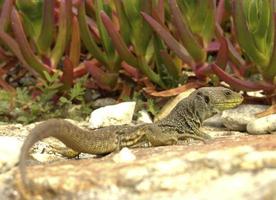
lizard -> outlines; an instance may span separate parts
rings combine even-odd
[[[77,152],[89,153],[91,154],[102,155],[117,151],[124,147],[131,148],[170,145],[174,145],[180,140],[191,138],[205,141],[211,137],[200,130],[201,125],[203,121],[221,111],[235,107],[243,101],[242,95],[227,88],[221,87],[203,87],[192,92],[189,96],[178,103],[166,117],[155,123],[149,124],[143,124],[134,126],[128,125],[117,125],[105,127],[93,130],[86,130],[78,127],[63,119],[50,119],[41,123],[32,129],[22,145],[19,161],[19,170],[23,185],[26,189],[29,183],[26,176],[26,162],[29,151],[35,143],[45,138],[50,137],[56,138],[62,142],[68,147]]]

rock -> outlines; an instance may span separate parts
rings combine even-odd
[[[63,143],[59,142],[55,142],[58,141],[52,138],[50,138],[45,140],[37,142],[33,147],[30,152],[30,156],[35,160],[41,162],[49,162],[57,160],[62,158],[62,156],[56,152],[56,150],[57,146],[52,145],[53,141],[55,145],[55,143],[60,143],[60,146],[64,146]]]
[[[166,103],[162,108],[159,113],[155,116],[154,122],[158,121],[166,117],[176,105],[178,102],[187,97],[194,91],[196,90],[194,89],[190,89],[180,94],[171,100]]]
[[[125,147],[126,148],[121,149],[119,153],[115,154],[113,157],[113,161],[117,163],[130,162],[134,161],[136,158],[136,157],[132,152],[130,149]]]
[[[0,136],[15,136],[20,138],[20,137],[28,135],[28,131],[26,130],[29,129],[25,127],[21,124],[7,124],[3,125],[0,125]]]
[[[253,97],[264,97],[265,96],[262,90],[258,90],[260,91],[255,91],[247,92],[247,95]]]
[[[137,122],[140,123],[153,123],[152,119],[149,114],[146,110],[142,110],[138,112],[138,117]]]
[[[219,127],[224,127],[223,123],[222,122],[221,114],[218,114],[214,115],[214,116],[210,118],[205,120],[203,123],[204,126]]]
[[[17,200],[22,199],[19,194],[14,187],[11,187],[11,186],[14,182],[14,175],[16,171],[14,167],[13,169],[6,172],[0,174],[0,199],[3,200]]]
[[[23,143],[22,141],[14,137],[2,136],[0,136],[0,173],[2,173],[6,171],[11,169],[18,161],[19,156],[21,148],[21,147]]]
[[[210,136],[212,137],[210,138],[217,138],[233,136],[242,136],[246,135],[246,133],[237,131],[232,131],[224,127],[207,126],[205,126],[201,127],[201,129],[202,131]]]
[[[254,115],[265,110],[269,107],[268,106],[262,105],[254,105],[248,104],[246,105],[241,105],[236,108],[228,110],[223,111],[222,114],[222,121],[223,123],[228,129],[238,131],[246,131],[246,127],[248,123],[258,118]]]
[[[41,162],[50,162],[60,160],[68,159],[68,155],[73,155],[72,150],[67,147],[60,141],[54,138],[47,138],[42,141],[38,141],[33,147],[30,151],[30,159]],[[27,125],[23,126],[22,124],[14,124],[0,125],[0,138],[9,138],[11,140],[19,141],[19,143],[23,143],[23,141],[29,133],[29,131],[42,122],[37,122]],[[1,147],[6,148],[6,146],[12,150],[20,152],[21,145],[16,145],[16,144],[9,146],[10,145],[3,140],[4,145],[1,144],[1,139],[0,140],[0,150],[1,152]],[[82,128],[88,129],[88,121],[83,121],[79,122],[74,120],[66,119],[75,125]],[[81,158],[88,158],[95,157],[94,155],[86,154],[83,153],[78,156]],[[9,153],[2,153],[10,158]],[[9,169],[5,164],[3,169]],[[2,165],[0,160],[0,173],[1,171],[1,165]],[[14,158],[16,161],[17,163],[17,158]],[[3,163],[7,163],[4,160]],[[12,164],[8,166],[12,166]]]
[[[276,198],[276,137],[272,135],[266,135],[254,136],[250,135],[237,137],[215,139],[206,144],[188,145],[178,145],[149,148],[132,149],[131,152],[135,155],[136,159],[130,162],[119,162],[115,163],[112,156],[108,156],[97,159],[91,159],[73,160],[28,166],[28,179],[32,181],[32,187],[36,193],[32,199],[65,199],[69,197],[72,199],[112,199],[116,200],[123,199],[145,200],[152,199],[169,199],[173,200],[184,199],[274,199]],[[16,172],[13,180],[16,184],[21,181],[18,172]],[[19,191],[18,185],[10,184],[10,191]]]
[[[111,125],[115,125],[130,124],[132,120],[133,113],[135,108],[136,102],[124,102],[115,105],[107,106],[94,110],[91,114],[89,122],[89,127],[92,128],[97,128]]]
[[[265,134],[270,133],[276,131],[276,114],[271,114],[273,115],[270,115],[263,117],[257,119],[248,123],[247,126],[247,132],[251,134]]]
[[[103,107],[111,105],[113,105],[117,104],[117,101],[115,99],[111,98],[100,98],[92,102],[92,106],[94,109]]]

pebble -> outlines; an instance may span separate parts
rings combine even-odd
[[[133,115],[136,103],[137,102],[125,102],[114,105],[106,106],[95,110],[91,113],[89,123],[89,128],[93,129],[112,125],[117,125],[130,124],[132,120]]]
[[[265,110],[269,107],[268,106],[262,105],[257,105],[247,104],[243,104],[245,105],[241,105],[236,108],[228,110],[223,111],[222,114],[222,121],[225,127],[226,127],[231,130],[240,131],[244,131],[248,130],[246,128],[248,123],[253,121],[257,119],[256,114]]]
[[[276,114],[271,114],[273,115],[270,115],[263,117],[257,119],[252,121],[247,124],[247,132],[250,134],[258,135],[259,134],[266,134],[271,133],[276,131]]]
[[[136,160],[136,157],[129,148],[123,147],[125,148],[121,149],[121,151],[113,156],[113,158],[112,158],[114,162],[119,163],[134,162],[132,161]]]
[[[152,119],[148,112],[146,110],[142,110],[138,112],[138,116],[139,116],[137,120],[138,123],[153,123]]]

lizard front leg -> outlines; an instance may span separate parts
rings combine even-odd
[[[198,128],[195,132],[195,135],[202,138],[206,140],[208,139],[212,139],[213,138],[199,129]]]
[[[199,140],[205,143],[207,142],[205,141],[212,138],[207,134],[203,132],[199,129],[198,128],[195,132],[194,130],[194,134],[186,133],[178,133],[178,140],[187,140],[189,138],[196,139],[194,140]]]
[[[211,138],[210,136],[203,132],[198,129],[197,130],[194,134],[186,133],[180,133],[177,131],[171,129],[167,129],[163,127],[160,127],[157,125],[152,124],[148,129],[150,131],[147,135],[148,140],[154,145],[151,146],[169,145],[176,144],[178,140],[186,140],[189,138],[202,141],[202,142],[206,143],[206,140]]]
[[[187,138],[193,138],[193,139],[202,141],[205,143],[206,138],[201,136],[202,135],[197,135],[186,133],[179,133],[176,131],[165,129],[154,124],[151,124],[139,129],[138,131],[142,133],[139,134],[144,136],[145,137],[141,137],[139,141],[134,145],[131,146],[134,147],[157,146],[161,146],[177,144],[178,140],[187,140]]]

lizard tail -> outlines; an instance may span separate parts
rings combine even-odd
[[[21,148],[21,153],[19,159],[19,171],[21,178],[23,186],[28,191],[30,191],[30,184],[28,180],[27,179],[26,163],[28,159],[29,153],[29,151],[34,144],[40,140],[54,135],[59,132],[62,127],[62,125],[67,122],[66,121],[61,119],[51,119],[38,125],[33,129],[32,129],[30,133],[25,140]]]

